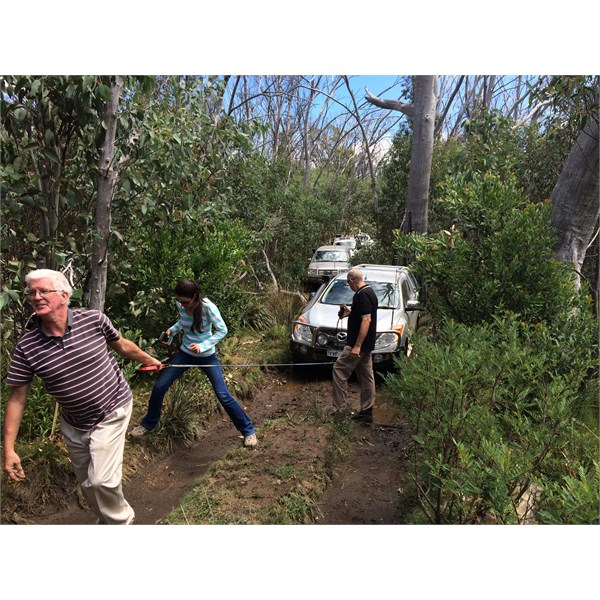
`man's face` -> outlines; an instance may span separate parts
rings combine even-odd
[[[41,317],[49,315],[66,306],[67,298],[67,293],[62,291],[56,291],[51,280],[47,278],[43,278],[34,281],[30,281],[28,287],[29,295],[29,299],[36,314]]]

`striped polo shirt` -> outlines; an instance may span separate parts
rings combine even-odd
[[[120,335],[106,315],[98,311],[83,309],[69,309],[67,330],[63,337],[47,336],[39,325],[24,335],[17,344],[8,372],[7,383],[12,386],[28,385],[36,374],[44,382],[46,391],[60,403],[63,417],[70,425],[83,430],[90,430],[115,410],[131,401],[132,393],[107,343],[119,340]]]
[[[214,346],[227,334],[228,330],[217,306],[207,298],[202,298],[202,332],[192,331],[193,319],[193,315],[188,315],[184,307],[177,301],[177,307],[181,318],[169,328],[173,336],[183,329],[184,334],[181,346],[181,350],[193,356],[209,356],[215,353]],[[193,343],[198,344],[200,351],[198,354],[188,347]]]

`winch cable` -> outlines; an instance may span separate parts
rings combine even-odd
[[[231,364],[223,363],[216,365],[184,364],[164,364],[162,369],[153,365],[140,367],[137,371],[140,372],[154,372],[168,368],[211,368],[244,367],[259,367],[263,368],[272,367],[289,367],[312,366],[332,366],[334,362],[314,362],[310,363],[274,363],[252,364]]]

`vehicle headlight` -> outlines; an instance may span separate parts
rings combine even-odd
[[[324,333],[320,333],[317,337],[316,343],[321,346],[326,346],[328,341],[328,337]]]
[[[310,343],[312,342],[312,328],[304,324],[298,323],[294,325],[293,333],[294,339],[305,342]]]
[[[380,334],[376,340],[374,349],[377,351],[381,351],[390,347],[389,350],[394,352],[399,342],[399,337],[397,333],[391,332],[386,332],[381,334]]]
[[[309,276],[313,276],[317,275],[317,269],[308,269],[308,274]]]

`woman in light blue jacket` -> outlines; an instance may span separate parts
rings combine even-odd
[[[165,332],[168,337],[174,336],[180,331],[184,332],[182,343],[179,349],[172,359],[168,368],[163,369],[153,388],[149,401],[148,410],[141,423],[129,433],[134,437],[140,437],[156,428],[160,418],[164,396],[170,387],[189,367],[178,367],[174,365],[192,365],[200,367],[207,376],[219,401],[244,439],[244,446],[253,447],[258,444],[252,421],[229,391],[225,382],[221,366],[214,347],[227,333],[227,327],[216,305],[207,298],[202,298],[198,284],[191,280],[180,280],[174,290],[180,317],[178,321]]]

